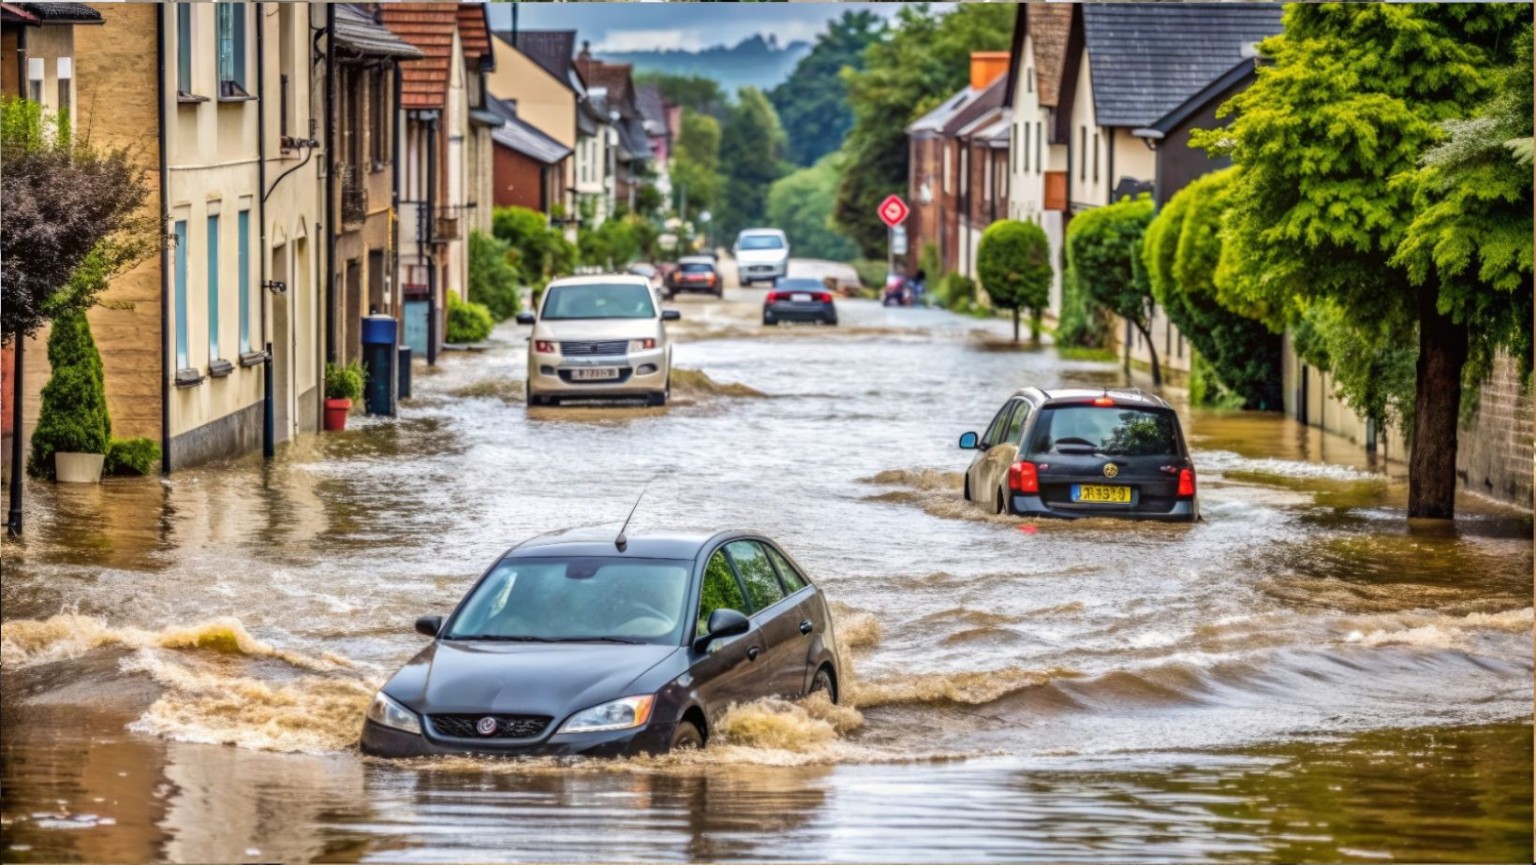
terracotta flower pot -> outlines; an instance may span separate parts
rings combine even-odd
[[[104,454],[66,452],[54,453],[56,481],[64,483],[99,483],[103,472]]]
[[[329,431],[340,431],[345,429],[348,416],[352,406],[352,399],[333,399],[327,398],[325,404],[324,430]]]

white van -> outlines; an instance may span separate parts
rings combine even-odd
[[[737,264],[739,282],[744,286],[749,286],[758,281],[765,281],[771,284],[786,275],[791,248],[783,231],[770,228],[744,229],[738,236],[733,249],[733,254]]]

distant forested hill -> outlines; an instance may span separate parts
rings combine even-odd
[[[787,78],[798,61],[810,52],[810,44],[800,40],[780,46],[774,36],[755,35],[732,47],[719,46],[698,51],[672,50],[629,52],[594,52],[601,59],[609,62],[634,64],[636,71],[650,71],[680,75],[696,75],[715,79],[728,94],[744,86],[754,86],[767,91]]]

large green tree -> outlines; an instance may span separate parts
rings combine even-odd
[[[1287,314],[1319,301],[1331,304],[1363,333],[1418,334],[1418,354],[1409,464],[1409,517],[1448,518],[1454,516],[1458,412],[1473,333],[1497,343],[1513,330],[1508,317],[1519,314],[1514,292],[1493,290],[1493,284],[1464,269],[1457,273],[1451,256],[1398,255],[1417,216],[1447,191],[1426,191],[1420,160],[1446,137],[1445,122],[1461,118],[1487,100],[1530,25],[1530,9],[1520,4],[1296,4],[1285,7],[1284,32],[1261,43],[1267,60],[1254,84],[1227,103],[1237,116],[1228,129],[1206,135],[1203,143],[1229,154],[1242,169],[1234,186],[1228,227],[1236,292]]]
[[[977,252],[977,273],[994,306],[1012,311],[1014,343],[1019,341],[1020,311],[1027,308],[1031,313],[1031,340],[1039,342],[1041,313],[1048,303],[1053,272],[1050,262],[1049,238],[1041,227],[1033,222],[1004,219],[995,222],[984,231]]]
[[[809,53],[799,61],[789,77],[774,88],[769,95],[787,134],[786,156],[797,165],[810,166],[827,154],[838,150],[853,120],[842,69],[861,69],[865,48],[885,34],[886,26],[883,18],[871,11],[844,12],[842,17],[833,21],[817,39]]]
[[[1221,304],[1214,284],[1222,247],[1220,233],[1228,205],[1227,197],[1236,169],[1230,168],[1200,177],[1168,200],[1146,231],[1142,255],[1154,299],[1210,366],[1221,388],[1241,399],[1244,409],[1277,410],[1281,407],[1281,336],[1260,320],[1230,310]]]
[[[968,84],[971,52],[1008,49],[1015,10],[1009,4],[959,3],[949,12],[939,12],[927,4],[906,4],[897,14],[889,37],[873,42],[866,50],[863,69],[844,72],[854,119],[843,146],[847,164],[838,197],[834,218],[869,258],[884,258],[888,232],[875,210],[888,194],[906,192],[909,160],[905,126]]]
[[[688,217],[715,206],[725,181],[720,173],[720,153],[721,131],[720,123],[712,116],[686,107],[681,110],[680,132],[673,146],[669,168],[674,199],[673,210]]]
[[[729,104],[727,97],[717,81],[706,76],[673,74],[651,71],[634,73],[634,82],[637,87],[655,83],[670,104],[719,118],[724,117]]]
[[[858,255],[856,246],[832,224],[831,216],[840,177],[839,153],[832,153],[825,156],[814,165],[791,173],[775,182],[769,191],[766,209],[766,221],[770,224],[785,231],[797,256],[850,262]]]
[[[1153,205],[1149,196],[1144,194],[1135,198],[1124,198],[1116,203],[1091,209],[1073,218],[1067,230],[1066,249],[1068,265],[1066,277],[1072,291],[1087,301],[1127,321],[1141,333],[1150,353],[1153,384],[1161,384],[1160,364],[1150,329],[1152,298],[1150,279],[1141,257],[1144,235],[1153,217]],[[1126,347],[1128,364],[1130,345]]]
[[[783,156],[785,136],[771,102],[761,90],[749,87],[739,90],[737,104],[733,106],[721,133],[720,162],[725,181],[724,197],[718,203],[716,217],[720,238],[732,238],[738,232],[761,222],[765,216],[768,193],[772,183],[785,174]]]

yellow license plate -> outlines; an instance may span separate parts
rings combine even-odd
[[[1098,503],[1118,503],[1129,504],[1131,500],[1131,488],[1126,486],[1086,485],[1074,485],[1072,489],[1072,497],[1075,502]]]

